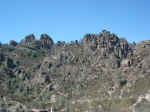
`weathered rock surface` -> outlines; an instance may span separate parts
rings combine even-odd
[[[131,49],[129,46],[128,42],[124,39],[123,38],[119,39],[116,35],[112,33],[112,35],[109,31],[103,30],[102,33],[95,35],[97,34],[88,34],[84,36],[82,40],[83,48],[87,49],[96,50],[96,49],[100,51],[98,52],[101,52],[102,55],[107,56],[111,53],[113,53],[119,58],[127,57],[128,54]]]
[[[41,47],[43,48],[47,48],[47,49],[51,48],[54,43],[50,36],[49,36],[46,34],[41,34],[40,40],[41,42]]]
[[[35,40],[35,36],[32,34],[28,35],[27,35],[24,40],[21,41],[21,44],[25,45],[29,45],[30,46]]]
[[[97,41],[97,35],[93,34],[87,34],[83,37],[82,42],[83,48],[87,49],[96,50],[98,42]]]
[[[9,45],[2,44],[0,48],[0,94],[3,98],[4,103],[0,98],[0,107],[9,110],[17,111],[21,112],[34,109],[35,108],[38,110],[42,109],[49,110],[52,106],[55,112],[88,112],[86,111],[95,112],[149,112],[149,104],[150,76],[150,41],[148,40],[137,43],[129,43],[125,38],[120,38],[116,35],[104,29],[100,34],[86,34],[81,41],[71,41],[69,44],[63,41],[59,41],[55,44],[50,36],[43,33],[38,41],[33,34],[27,36],[16,46],[13,42]],[[9,104],[6,98],[19,103]],[[142,95],[144,99],[137,103]]]
[[[25,39],[20,42],[20,44],[28,47],[36,48],[40,49],[41,48],[46,49],[50,49],[54,43],[50,36],[49,36],[46,34],[41,34],[40,40],[36,40],[35,36],[32,34],[31,34],[27,36],[26,35]]]

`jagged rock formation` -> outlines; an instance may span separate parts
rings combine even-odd
[[[82,42],[82,44],[84,49],[90,49],[94,51],[95,50],[96,50],[98,42],[97,41],[97,35],[93,34],[87,34],[83,37]]]
[[[35,36],[32,34],[28,35],[27,35],[24,40],[22,40],[21,44],[30,46],[35,40]]]
[[[86,111],[95,112],[138,112],[145,107],[149,111],[147,107],[150,102],[146,99],[146,103],[140,102],[141,106],[135,105],[139,97],[148,93],[150,89],[149,84],[150,86],[150,58],[150,41],[148,40],[137,43],[129,43],[125,38],[120,38],[116,35],[106,30],[104,30],[98,34],[86,34],[81,41],[73,41],[69,43],[59,41],[55,44],[51,37],[43,33],[38,41],[33,34],[26,36],[22,41],[17,44],[15,41],[11,41],[9,45],[2,44],[0,47],[0,87],[2,91],[0,91],[0,96],[19,102],[14,106],[7,105],[8,100],[4,103],[0,99],[0,107],[7,110],[11,109],[15,111],[19,110],[22,111],[32,110],[33,108],[40,109],[49,109],[49,107],[53,107],[56,112],[88,112]],[[130,107],[134,106],[134,110]],[[21,105],[21,109],[19,105]]]
[[[36,40],[35,36],[33,34],[29,34],[31,35],[26,36],[24,40],[21,41],[20,45],[28,46],[29,47],[41,49],[40,48],[46,49],[50,49],[54,43],[53,42],[53,41],[50,36],[49,36],[46,34],[42,34],[40,38],[40,40]]]
[[[46,34],[42,34],[40,38],[41,44],[41,48],[47,48],[47,49],[51,48],[53,44],[54,44],[52,39],[51,38],[51,37]]]
[[[83,47],[86,49],[90,49],[94,51],[94,50],[99,49],[99,51],[103,54],[101,55],[107,56],[111,53],[115,53],[113,54],[116,55],[118,58],[127,57],[127,55],[129,51],[130,49],[131,51],[131,49],[127,41],[124,39],[123,38],[119,39],[115,34],[111,34],[109,31],[103,30],[102,33],[98,34],[99,35],[93,34],[89,34],[85,35],[83,39],[82,40]]]

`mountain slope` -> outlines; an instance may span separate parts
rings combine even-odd
[[[95,112],[150,112],[149,104],[150,98],[149,99],[150,83],[150,62],[150,41],[148,40],[137,43],[129,43],[124,38],[120,38],[106,30],[104,30],[98,34],[86,34],[81,41],[73,41],[69,43],[61,42],[54,43],[51,37],[43,33],[38,41],[33,34],[26,36],[22,41],[18,43],[13,40],[11,40],[9,45],[3,44],[0,45],[0,86],[1,90],[0,92],[1,98],[0,103],[0,107],[9,111],[28,111],[34,108],[41,109],[49,109],[52,107],[57,112],[87,112],[85,111]]]

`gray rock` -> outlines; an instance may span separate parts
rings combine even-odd
[[[52,39],[49,35],[45,34],[41,34],[40,40],[41,44],[41,48],[45,48],[50,49],[54,43]]]
[[[97,35],[93,34],[87,34],[83,37],[82,41],[82,45],[84,49],[90,49],[94,51],[95,49],[96,51],[97,45]]]
[[[14,46],[14,47],[18,45],[18,43],[16,41],[12,40],[9,42],[9,45]]]
[[[20,44],[23,45],[27,45],[28,46],[32,45],[32,44],[35,40],[35,36],[32,34],[28,35],[27,35],[24,40],[22,40]]]

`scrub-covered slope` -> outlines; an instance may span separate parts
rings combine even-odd
[[[38,41],[33,34],[26,36],[22,41],[18,43],[13,40],[10,41],[9,45],[5,44],[0,44],[0,108],[0,112],[10,111],[11,112],[27,112],[33,109],[43,109],[48,110],[52,107],[55,112],[150,112],[150,48],[150,41],[148,40],[137,43],[129,43],[126,39],[117,37],[116,35],[105,30],[98,34],[86,34],[81,41],[73,41],[69,43],[65,43],[64,41],[53,42],[52,38],[46,34],[42,34]]]

